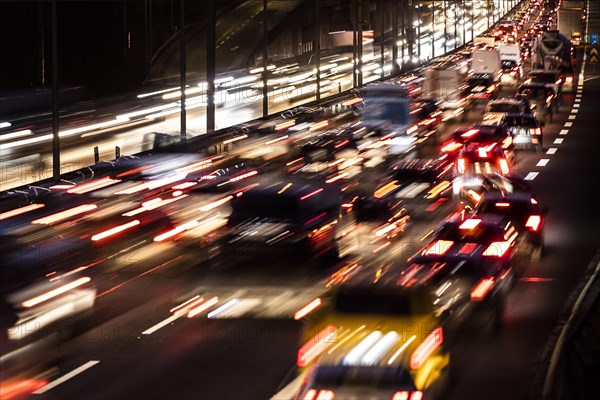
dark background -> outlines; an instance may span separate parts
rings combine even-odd
[[[94,97],[126,93],[137,89],[145,79],[152,56],[167,40],[179,30],[180,0],[96,1],[57,1],[59,78],[59,86],[82,85],[89,87]],[[0,92],[29,87],[51,85],[51,1],[1,1],[0,6],[0,51],[2,61],[0,65]],[[186,0],[186,25],[202,20],[206,4],[206,0]],[[240,2],[232,0],[217,0],[217,9],[231,3]]]

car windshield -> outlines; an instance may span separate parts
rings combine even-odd
[[[272,196],[260,193],[245,192],[243,196],[236,200],[233,204],[233,214],[238,218],[262,218],[285,219],[299,219],[301,212],[298,201],[289,201],[293,199],[288,197]]]
[[[508,103],[493,103],[489,105],[489,107],[488,112],[501,113],[519,113],[522,111],[520,106],[518,105],[520,104]]]
[[[395,388],[410,387],[413,383],[409,371],[401,367],[394,366],[382,367],[357,367],[351,368],[343,366],[331,366],[321,365],[315,371],[314,383],[317,388],[336,388],[347,385],[354,387],[365,387],[365,389],[380,388]]]
[[[420,296],[416,293],[412,296],[397,290],[384,290],[380,288],[372,288],[340,288],[335,298],[333,307],[335,312],[345,314],[373,314],[403,317],[426,314],[432,310],[432,305],[429,299]]]
[[[556,82],[557,78],[555,74],[553,73],[530,73],[529,77],[531,78],[533,82],[545,83],[549,84],[553,84]]]
[[[529,117],[522,117],[518,116],[520,117],[505,117],[504,122],[505,125],[512,127],[524,127],[533,128],[537,127],[536,121],[533,118]]]

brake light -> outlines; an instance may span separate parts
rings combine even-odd
[[[541,135],[541,129],[539,128],[533,128],[529,129],[530,136],[531,135]]]
[[[316,396],[317,392],[315,389],[310,389],[306,394],[303,399],[304,400],[314,400]]]
[[[540,215],[531,215],[528,219],[526,223],[526,227],[535,232],[537,232],[539,229],[541,225],[542,220]]]
[[[495,282],[493,277],[488,278],[482,278],[470,293],[470,299],[473,301],[482,301],[486,297],[493,287]]]
[[[433,243],[424,251],[424,255],[442,255],[446,253],[451,247],[454,243],[453,241],[443,240],[438,240]]]
[[[308,341],[298,350],[297,359],[297,363],[298,367],[303,367],[307,366],[317,357],[332,344],[336,342],[336,330],[335,326],[330,324],[320,331],[312,338]]]
[[[537,200],[535,198],[531,198],[530,202],[532,203],[530,204],[538,204]]]
[[[551,102],[553,98],[553,95],[549,95],[546,99],[546,102],[547,104]]]
[[[459,227],[459,229],[466,230],[470,230],[474,228],[480,224],[482,220],[478,219],[466,219]]]
[[[415,350],[411,355],[410,364],[410,369],[415,369],[420,368],[431,354],[438,348],[442,345],[443,341],[443,331],[442,327],[438,327],[432,331]]]
[[[478,149],[479,157],[483,158],[487,158],[488,157],[487,148],[483,147],[481,147]]]
[[[410,391],[399,391],[393,394],[392,400],[421,400],[423,397],[423,393],[420,391],[408,392]]]
[[[490,244],[488,248],[484,251],[483,256],[494,257],[503,257],[510,247],[510,242],[506,241],[500,241],[498,242],[494,242]]]
[[[566,83],[572,83],[573,81],[573,77],[570,76],[566,78]]]
[[[507,175],[510,172],[507,160],[503,158],[502,157],[499,161],[500,165],[500,168],[503,175]]]
[[[496,205],[494,206],[499,207],[510,207],[510,203],[504,202],[498,202],[494,204]]]
[[[464,158],[461,158],[457,159],[457,169],[458,173],[463,174],[465,173],[465,160]]]
[[[329,390],[321,390],[318,395],[317,394],[316,400],[334,400],[335,396],[335,394],[333,391]]]

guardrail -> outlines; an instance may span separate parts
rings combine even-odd
[[[595,399],[600,398],[600,251],[599,251],[570,297],[564,310],[559,316],[541,360],[537,365],[530,398],[537,400],[556,400]]]

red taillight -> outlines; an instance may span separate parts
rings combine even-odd
[[[486,297],[493,287],[495,282],[493,277],[489,278],[485,278],[481,279],[471,292],[470,295],[470,299],[473,301],[482,301]]]
[[[321,390],[317,396],[316,400],[334,400],[335,398],[335,394],[333,391],[329,390]]]
[[[393,394],[392,400],[421,400],[423,397],[423,393],[420,391],[408,392],[410,391],[399,391]]]
[[[528,219],[526,223],[526,227],[531,230],[535,232],[537,232],[539,229],[541,225],[542,221],[542,219],[540,215],[531,215]]]
[[[317,392],[315,389],[311,389],[307,391],[303,399],[304,400],[315,400],[315,399]]]
[[[103,239],[121,232],[131,228],[140,224],[140,220],[134,220],[125,224],[117,226],[97,234],[93,235],[91,238],[92,241],[99,241]]]
[[[573,81],[573,77],[570,77],[570,76],[566,78],[566,83],[572,83]]]
[[[442,345],[443,341],[443,331],[442,327],[438,327],[431,332],[415,350],[412,354],[410,360],[410,368],[415,369],[420,368],[431,354],[438,348]]]
[[[500,242],[495,242],[491,243],[485,251],[484,250],[483,256],[496,257],[503,257],[510,247],[510,242],[506,241],[498,241]]]
[[[541,129],[539,128],[530,128],[529,131],[530,135],[541,135]]]
[[[320,331],[312,338],[303,345],[298,351],[297,360],[297,364],[299,367],[303,367],[307,366],[326,349],[335,342],[336,330],[335,326],[329,325]]]

